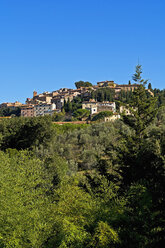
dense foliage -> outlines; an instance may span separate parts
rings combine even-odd
[[[79,81],[77,82],[75,82],[75,83],[76,88],[85,87],[89,87],[93,85],[89,82]]]
[[[0,109],[0,117],[14,116],[12,117],[16,116],[20,116],[21,112],[21,108],[17,107],[13,109],[14,108],[7,107],[3,108],[5,107],[1,108]]]
[[[101,102],[104,101],[114,101],[115,99],[115,93],[114,89],[110,88],[102,87],[104,88],[100,88],[99,90],[99,87],[96,91],[92,91],[91,94],[91,98],[96,100],[97,101]]]
[[[165,201],[164,185],[165,173],[165,110],[164,105],[158,108],[157,99],[146,92],[143,79],[140,87],[134,92],[130,100],[129,109],[131,114],[127,116],[123,115],[121,120],[110,123],[99,122],[101,123],[76,125],[72,124],[60,125],[54,124],[49,117],[29,118],[14,118],[0,121],[0,143],[1,147],[0,156],[0,247],[5,248],[21,247],[34,248],[107,248],[111,247],[118,248],[150,248],[163,247],[165,230],[164,226],[165,220],[165,213],[164,209]],[[140,72],[136,77],[141,80],[141,67],[137,68]],[[81,111],[75,109],[75,115],[81,116]]]

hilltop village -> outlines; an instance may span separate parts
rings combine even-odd
[[[51,92],[44,92],[39,94],[34,90],[32,98],[27,98],[25,105],[19,102],[11,103],[4,103],[0,104],[0,108],[8,108],[13,109],[20,108],[20,114],[22,117],[26,117],[43,116],[48,115],[55,116],[60,113],[64,112],[68,113],[72,112],[74,117],[76,117],[76,114],[80,116],[79,120],[85,120],[92,117],[101,112],[106,112],[105,118],[106,117],[105,121],[114,120],[120,118],[120,113],[126,110],[125,106],[120,106],[119,111],[116,110],[116,100],[117,102],[122,94],[128,95],[132,93],[140,85],[136,84],[131,84],[129,81],[129,84],[117,84],[113,81],[106,81],[98,82],[96,86],[88,82],[78,81],[80,82],[75,83],[77,89],[62,88],[58,90]],[[76,113],[78,109],[79,114]],[[73,111],[71,111],[71,107]],[[128,115],[129,113],[127,109]]]

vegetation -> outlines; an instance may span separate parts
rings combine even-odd
[[[108,88],[104,87],[106,88],[101,88],[91,92],[91,98],[96,100],[97,101],[101,102],[104,101],[114,101],[115,97],[115,93],[114,89]]]
[[[145,88],[145,80],[141,79],[142,70],[139,64],[133,79],[141,85],[129,98],[129,108],[131,115],[127,116],[123,115],[121,119],[111,123],[98,122],[98,123],[75,125],[71,124],[59,125],[52,123],[51,117],[23,118],[12,118],[0,122],[0,237],[0,247],[5,248],[23,247],[32,248],[107,248],[111,247],[118,248],[148,248],[163,247],[165,234],[164,224],[165,220],[165,213],[164,209],[165,201],[164,185],[165,173],[165,110],[163,104],[159,105],[156,97],[149,94]],[[78,108],[74,110],[75,118],[80,118],[86,113]],[[54,118],[59,118],[57,114]]]
[[[65,110],[61,111],[63,112],[56,113],[56,111],[52,116],[52,121],[56,122],[60,121],[64,121],[65,119]]]
[[[81,118],[85,118],[89,117],[90,113],[90,111],[86,109],[77,109],[77,110],[73,112],[73,116],[79,120],[83,119]]]
[[[0,117],[4,117],[13,116],[13,117],[18,116],[16,117],[20,116],[21,112],[21,109],[18,107],[17,107],[13,109],[9,107],[4,107],[6,108],[0,108]]]
[[[94,115],[94,118],[93,116],[92,121],[103,120],[105,116],[106,117],[109,117],[113,115],[113,112],[111,111],[102,111],[98,113],[99,114]]]
[[[76,82],[75,83],[76,88],[85,87],[90,87],[93,85],[89,82],[80,81]]]
[[[158,107],[165,106],[165,90],[154,89],[153,92],[155,97],[157,97],[158,101],[157,100],[157,105]]]

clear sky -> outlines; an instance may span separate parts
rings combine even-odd
[[[32,97],[33,89],[40,93],[44,91],[52,91],[63,87],[74,88],[74,82],[80,80],[89,81],[94,84],[99,81],[106,80],[113,80],[117,83],[126,83],[132,78],[138,59],[143,69],[143,77],[150,80],[153,88],[165,89],[165,80],[164,76],[165,68],[165,0],[0,0],[0,103],[8,101],[9,102],[17,101],[25,102],[27,97]]]

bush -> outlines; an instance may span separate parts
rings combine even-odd
[[[87,117],[90,115],[90,111],[86,109],[76,109],[78,110],[74,111],[73,115],[74,117],[79,119]]]

